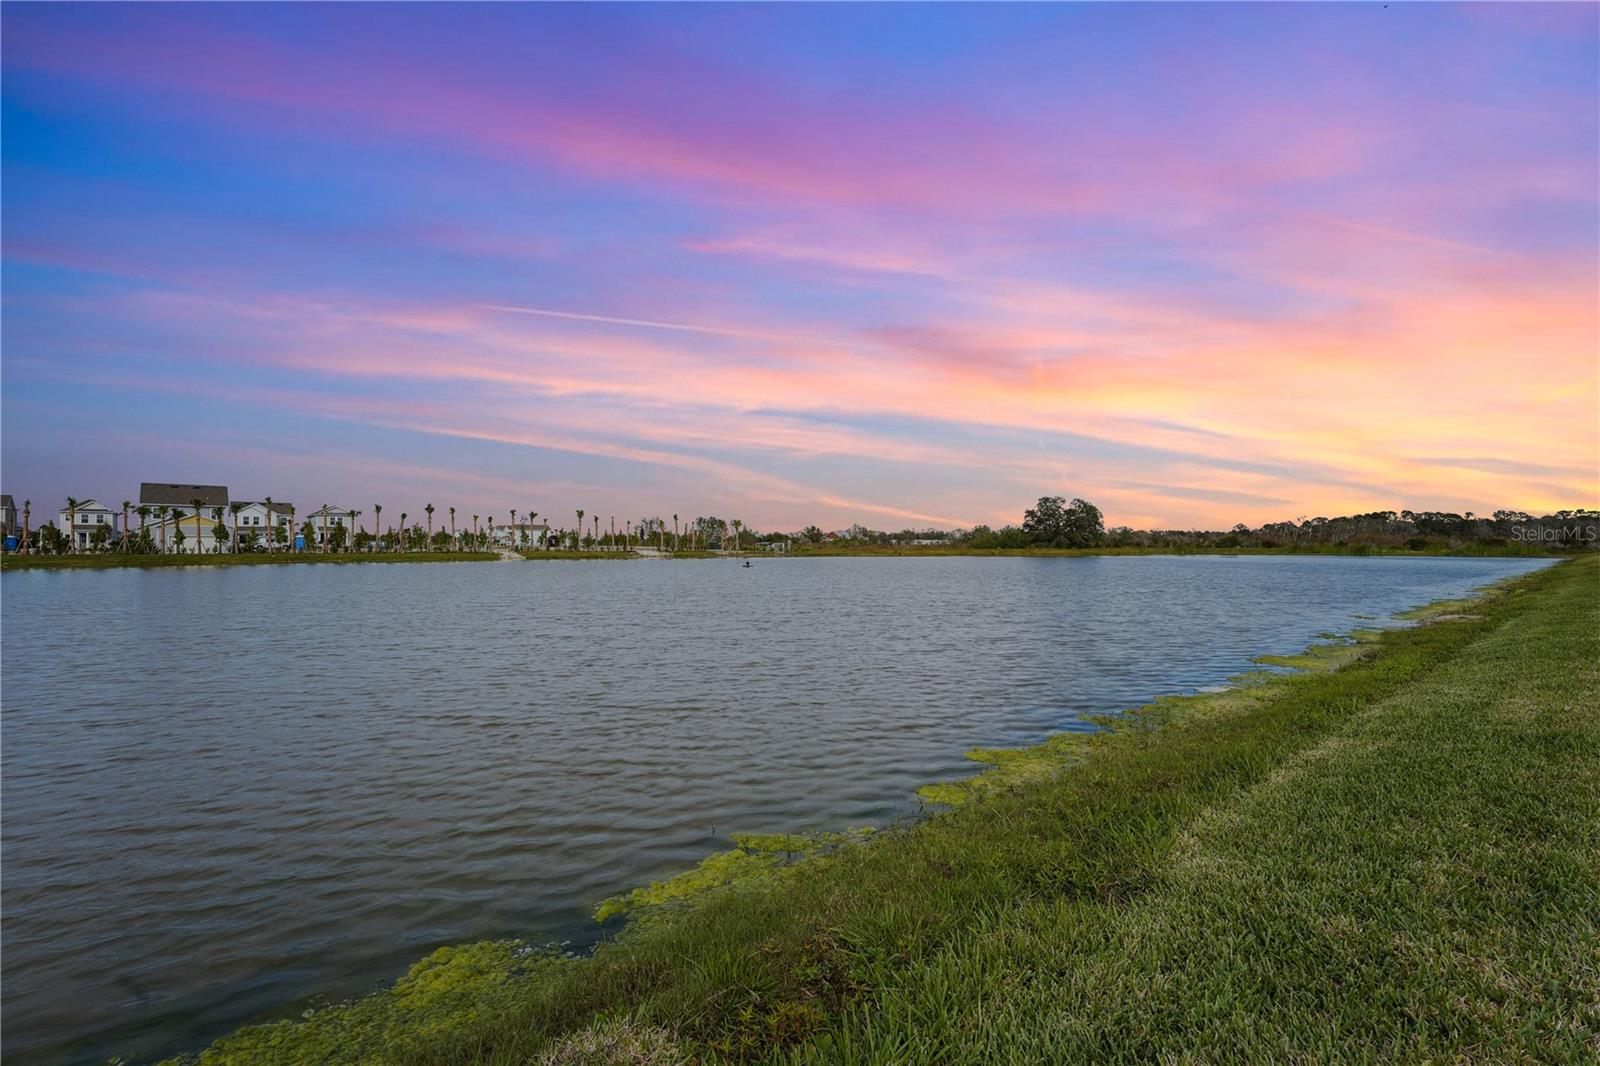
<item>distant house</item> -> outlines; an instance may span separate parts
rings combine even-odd
[[[243,540],[249,532],[256,534],[258,542],[263,548],[287,547],[293,544],[295,510],[292,504],[274,500],[269,508],[265,501],[254,501],[242,502],[236,520],[238,535]],[[281,537],[275,542],[271,533],[275,527],[282,531]],[[231,527],[236,524],[230,506],[228,521]]]
[[[497,524],[491,528],[491,543],[498,547],[517,548],[522,547],[524,534],[528,537],[528,546],[532,548],[544,548],[549,535],[549,526],[543,523],[531,525],[524,522],[513,525],[504,523]]]
[[[189,520],[184,527],[184,553],[216,551],[216,542],[211,537],[211,529],[220,515],[225,521],[227,516],[227,485],[178,485],[168,482],[140,482],[139,487],[139,506],[148,508],[153,512],[165,506],[167,515],[177,520],[189,514]],[[206,544],[195,544],[194,499],[200,500],[200,538]]]
[[[200,509],[198,524],[192,507],[178,508],[169,505],[165,519],[156,513],[147,521],[147,529],[155,545],[160,548],[164,531],[168,551],[190,554],[212,554],[229,551],[231,546],[231,514],[226,506],[207,506]],[[215,527],[219,521],[228,527],[228,533],[220,540],[215,537]],[[176,535],[180,530],[183,534],[181,548]]]
[[[361,513],[351,508],[326,505],[306,515],[313,527],[313,540],[306,544],[306,548],[319,550],[325,546],[325,538],[331,539],[332,531],[336,525],[342,525],[345,531],[344,545],[346,549],[352,548],[354,535],[357,529],[357,519]]]
[[[17,510],[12,495],[8,494],[0,494],[0,519],[3,519],[3,529],[0,529],[0,534],[8,536],[18,532],[18,521]]]
[[[114,546],[117,533],[117,512],[93,500],[86,500],[73,509],[64,508],[60,511],[57,527],[69,537],[75,550],[83,550],[90,547],[96,529],[107,529],[107,546]]]

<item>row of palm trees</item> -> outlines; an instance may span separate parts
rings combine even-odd
[[[435,507],[430,502],[423,507],[427,525],[414,527],[421,536],[408,536],[409,513],[401,511],[398,529],[392,526],[382,533],[367,534],[363,526],[356,531],[351,542],[359,550],[414,551],[447,547],[453,551],[471,547],[484,548],[495,545],[495,516],[472,514],[470,530],[457,527],[457,508],[448,507],[449,531],[447,540],[434,534]],[[543,545],[548,548],[624,550],[647,546],[653,530],[658,550],[668,550],[665,521],[660,517],[639,522],[638,526],[626,521],[620,535],[613,515],[607,533],[602,535],[599,516],[577,507],[575,527],[569,530],[549,529]],[[508,508],[511,547],[533,548],[540,513],[531,508],[524,511]],[[689,550],[706,548],[707,530],[700,525],[684,526],[678,514],[673,515],[671,550]],[[734,549],[738,551],[744,523],[736,519],[721,523],[716,531],[723,544],[731,527]],[[333,541],[327,526],[327,506],[323,506],[322,550],[329,550]],[[383,504],[372,504],[375,530],[382,529]],[[351,511],[353,520],[363,512]],[[592,524],[586,527],[586,516]]]
[[[176,508],[165,505],[152,507],[147,505],[134,506],[131,501],[124,500],[121,505],[122,514],[121,533],[116,550],[131,552],[137,550],[137,544],[148,542],[147,523],[152,516],[158,518],[162,553],[167,551],[167,518],[182,513]],[[67,531],[60,538],[62,550],[72,554],[78,550],[76,539],[76,516],[85,501],[69,496],[66,501]],[[31,500],[25,500],[23,507],[19,553],[25,554],[31,551]],[[201,536],[203,501],[196,499],[191,501],[195,526],[195,537],[197,544]],[[131,528],[130,511],[139,517],[140,525],[137,541]],[[237,512],[244,505],[233,505],[235,519],[234,539],[237,540]],[[221,525],[221,508],[213,508],[213,519]],[[109,527],[102,527],[109,539]],[[181,529],[177,529],[178,536],[182,536]]]
[[[471,531],[457,528],[457,509],[449,506],[449,537],[434,534],[435,505],[425,504],[426,532],[418,525],[413,536],[406,526],[410,513],[401,511],[399,527],[381,531],[383,506],[375,502],[372,507],[375,530],[370,535],[360,526],[348,538],[348,544],[359,551],[376,550],[407,551],[490,547],[494,542],[495,517],[491,514],[481,529],[479,515],[473,513]],[[200,544],[205,503],[199,498],[190,500],[188,510],[166,505],[136,505],[122,500],[121,534],[115,549],[124,552],[157,551],[168,554],[168,528],[174,530],[179,551],[185,538],[180,524],[192,516],[196,544]],[[629,551],[655,540],[657,550],[668,551],[665,520],[660,517],[625,523],[620,537],[612,515],[607,535],[601,536],[600,517],[578,507],[573,530],[549,530],[543,546],[581,550],[587,547]],[[724,545],[730,526],[736,551],[744,524],[739,518],[728,522],[702,520],[686,527],[676,513],[672,517],[671,550],[693,550],[708,548],[708,534],[715,534]],[[225,540],[234,552],[254,540],[255,529],[246,530],[246,539],[241,541],[238,520],[247,503],[235,502],[227,506],[232,518],[231,529],[223,520],[223,507],[211,507],[213,538],[219,553]],[[300,531],[308,543],[328,552],[347,543],[340,519],[334,522],[341,532],[337,537],[329,525],[329,506],[322,505],[320,538],[309,518]],[[518,509],[510,508],[511,547],[533,548],[538,511],[529,508],[518,525]],[[271,497],[266,497],[268,547],[285,545],[293,527],[273,521],[280,513]],[[77,511],[85,502],[74,497],[66,498],[67,532],[62,546],[68,553],[79,550],[74,537]],[[30,551],[31,500],[24,500],[20,551]],[[153,543],[147,528],[150,518],[156,518],[160,547]],[[140,520],[137,535],[133,531],[129,513]],[[349,511],[353,523],[364,512]],[[592,518],[592,527],[585,527],[585,516]]]

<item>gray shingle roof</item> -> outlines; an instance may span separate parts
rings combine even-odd
[[[189,506],[194,499],[198,498],[204,507],[226,506],[229,502],[228,489],[224,486],[163,483],[140,483],[140,505]]]
[[[280,500],[274,500],[270,508],[270,513],[291,516],[295,515],[295,509],[292,503]],[[259,505],[266,509],[266,501],[262,500],[235,501],[242,506]]]

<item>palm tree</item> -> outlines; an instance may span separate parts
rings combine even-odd
[[[614,515],[609,518],[610,529],[609,542],[610,548],[614,550],[615,546],[615,526]]]
[[[350,534],[350,538],[345,549],[354,553],[355,547],[355,538],[358,527],[358,519],[363,513],[352,509],[350,512],[351,522],[350,526],[351,530]]]
[[[425,511],[427,515],[428,536],[427,545],[431,551],[432,545],[432,520],[435,509],[431,502],[425,505]]]
[[[737,553],[740,549],[740,545],[739,534],[743,527],[743,521],[738,519],[733,519],[731,523],[734,533],[734,549]]]
[[[167,552],[167,518],[170,508],[166,505],[160,505],[157,509],[157,514],[160,521],[161,541],[161,552],[164,556]]]
[[[329,505],[325,503],[321,506],[322,530],[322,549],[325,554],[331,550],[328,527]]]
[[[380,535],[382,531],[381,520],[381,514],[382,508],[381,504],[374,504],[375,524],[375,538]]]
[[[517,545],[517,532],[516,519],[517,511],[514,509],[510,509],[510,545],[514,550]]]
[[[401,549],[404,541],[406,526],[406,520],[408,516],[406,512],[402,512],[401,516],[399,534],[397,538],[396,545],[397,551]]]
[[[493,528],[494,524],[492,514],[487,517],[486,532],[490,546],[492,546],[494,542]]]
[[[265,536],[266,550],[270,553],[273,548],[275,541],[276,520],[277,516],[272,498],[269,496],[264,498],[266,513],[266,527]]]
[[[596,514],[593,518],[593,530],[594,528],[592,543],[594,545],[598,545],[598,530],[599,520]]]
[[[533,524],[537,516],[537,512],[530,509],[527,515],[527,520],[529,527],[529,543],[531,548],[534,535],[533,528]]]
[[[679,531],[679,515],[675,513],[673,516],[674,522],[674,552],[680,550],[681,546]]]
[[[202,520],[201,513],[203,501],[198,498],[194,498],[190,502],[193,509],[193,515],[195,522],[196,531],[195,535],[196,553],[200,553],[201,526]]]
[[[577,529],[574,538],[574,549],[580,546],[581,535],[584,524],[585,511],[582,509],[576,509],[577,521]]]
[[[131,532],[130,527],[129,511],[132,506],[131,501],[125,500],[122,503],[122,548],[124,551],[128,550]]]
[[[456,526],[456,510],[453,506],[449,508],[449,512],[451,523],[451,544],[453,550],[459,550],[459,543],[457,539]]]
[[[481,547],[478,543],[478,535],[479,515],[473,513],[472,517],[473,527],[473,536],[474,546]]]
[[[29,553],[29,528],[31,513],[31,500],[25,498],[23,512],[21,551],[24,555]]]
[[[245,504],[235,501],[230,503],[229,507],[232,519],[232,542],[230,548],[230,552],[237,552],[239,543],[238,522],[238,516]]]
[[[141,544],[145,541],[147,522],[151,512],[151,508],[142,504],[136,508],[135,512],[140,519],[140,535],[139,540]]]
[[[68,525],[67,533],[68,537],[68,552],[71,553],[76,551],[76,534],[75,525],[76,511],[82,502],[70,496],[67,499]]]

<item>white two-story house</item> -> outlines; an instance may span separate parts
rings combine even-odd
[[[275,500],[269,505],[264,501],[250,501],[241,503],[236,516],[231,509],[235,505],[230,504],[228,521],[231,529],[236,526],[240,542],[248,542],[252,533],[259,548],[266,550],[282,550],[292,546],[295,531],[294,522],[295,511],[292,504]],[[273,530],[279,531],[275,538]]]
[[[363,512],[351,508],[332,505],[324,505],[304,517],[312,523],[313,537],[302,546],[307,550],[322,550],[333,537],[333,530],[336,524],[344,528],[343,550],[348,551],[353,549],[355,533],[359,530],[358,520]]]
[[[90,549],[96,529],[106,529],[105,548],[116,548],[119,534],[117,519],[118,512],[91,499],[80,502],[75,508],[63,508],[60,512],[57,525],[69,538],[75,551]]]

